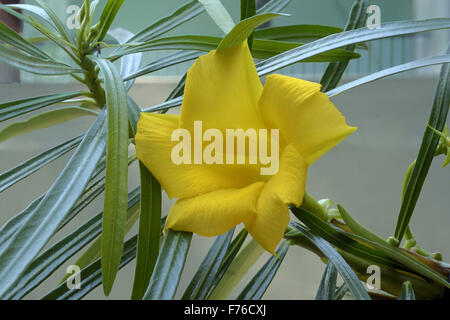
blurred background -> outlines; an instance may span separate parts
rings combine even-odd
[[[342,205],[361,223],[385,238],[393,234],[398,213],[404,173],[417,154],[432,102],[439,66],[408,72],[354,89],[337,97],[332,100],[346,117],[349,123],[360,128],[357,132],[311,166],[308,175],[308,192],[317,198],[329,198]],[[411,228],[421,246],[430,251],[441,251],[448,262],[450,254],[448,227],[450,223],[449,170],[439,168],[444,158],[437,158],[433,163],[411,222]],[[367,74],[422,57],[444,54],[450,41],[450,32],[437,31],[417,35],[370,42],[367,50],[358,50],[362,57],[350,63],[343,81],[358,78]],[[264,298],[269,299],[313,299],[325,266],[316,256],[301,248],[292,247]],[[81,134],[89,128],[93,118],[81,118],[67,123],[28,134],[0,143],[0,173],[57,144]],[[272,26],[291,24],[319,24],[344,28],[353,0],[294,0],[282,11],[292,16],[273,19]],[[14,70],[0,62],[0,102],[76,89],[79,86],[66,77],[39,77]],[[18,184],[0,194],[0,225],[24,209],[28,203],[39,196],[49,188],[70,157],[69,153]],[[450,16],[450,1],[446,0],[372,0],[380,7],[382,22]],[[136,32],[160,18],[169,14],[187,0],[145,1],[127,0],[120,11],[114,26]],[[162,102],[192,62],[162,70],[149,76],[138,79],[130,94],[141,107],[148,107]],[[214,239],[194,236],[180,286],[182,292]],[[203,14],[166,35],[186,34],[221,35],[220,31],[207,14]],[[318,82],[327,64],[300,63],[286,68],[278,72]],[[120,271],[110,299],[129,299],[133,282],[134,262]],[[104,200],[100,197],[51,241],[60,239],[88,217],[100,211]],[[55,286],[65,273],[65,269],[79,257],[75,257],[63,265],[58,273],[46,281],[46,285],[28,295],[28,299],[37,299]],[[70,19],[73,12],[68,9],[73,5],[81,6],[82,0],[47,0],[64,21]],[[0,19],[22,31],[26,37],[36,37],[35,32],[0,13]],[[239,0],[222,0],[236,22],[239,17]],[[238,292],[270,255],[264,254],[236,290]],[[137,165],[130,167],[130,190],[139,184]],[[167,50],[145,54],[143,65],[167,54]],[[85,298],[92,299],[104,299],[102,288],[98,288]],[[49,50],[56,59],[63,60],[62,56],[56,49],[44,44],[43,48]],[[167,214],[172,203],[165,196],[163,214]],[[6,121],[0,125],[0,130],[11,122]],[[23,120],[29,117],[32,113],[15,120]],[[137,233],[135,227],[127,237]]]

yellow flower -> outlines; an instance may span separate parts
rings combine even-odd
[[[198,59],[188,72],[180,116],[149,113],[142,113],[138,125],[136,144],[137,157],[144,163],[162,185],[170,198],[179,198],[168,214],[165,228],[181,231],[187,231],[206,236],[217,236],[242,223],[257,242],[272,254],[282,238],[289,220],[289,204],[299,206],[304,196],[308,166],[357,129],[347,125],[344,118],[329,100],[326,94],[320,92],[320,84],[281,75],[268,75],[264,88],[260,81],[246,42],[239,46],[218,51],[214,50]],[[176,164],[171,160],[172,149],[178,144],[170,138],[174,130],[183,128],[193,132],[194,121],[202,121],[204,129],[215,128],[223,132],[227,129],[279,129],[279,144],[280,156],[278,172],[271,176],[260,175],[261,164]]]

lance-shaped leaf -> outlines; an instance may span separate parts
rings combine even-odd
[[[233,28],[235,24],[233,20],[228,12],[222,4],[220,0],[198,0],[205,8],[206,11],[219,28],[227,35]]]
[[[29,112],[69,99],[82,95],[84,93],[81,91],[77,91],[75,92],[71,92],[59,94],[54,94],[23,99],[4,103],[0,103],[0,122],[10,119]]]
[[[51,59],[47,54],[34,45],[29,41],[25,39],[16,32],[0,21],[0,40],[25,52],[31,55],[39,57],[43,59]]]
[[[46,13],[51,20],[61,36],[65,40],[69,43],[73,42],[72,41],[67,29],[63,22],[59,19],[57,15],[44,0],[35,0],[38,4]]]
[[[9,239],[0,252],[0,298],[4,295],[42,249],[54,234],[87,185],[105,149],[106,114],[103,112],[88,131],[79,147],[55,182],[37,206],[27,217],[23,225]]]
[[[325,92],[335,88],[338,84],[342,77],[348,65],[349,61],[348,60],[342,62],[329,64],[320,82],[322,85],[321,91]],[[370,0],[356,0],[351,9],[349,17],[346,25],[344,29],[346,31],[352,30],[364,27],[366,23],[367,17],[367,9],[369,5]],[[349,51],[354,51],[357,45],[353,44],[345,47],[345,49]]]
[[[108,295],[112,288],[117,273],[121,258],[125,232],[128,184],[128,110],[127,93],[123,82],[119,73],[111,62],[100,58],[94,58],[100,69],[104,77],[106,104],[108,112],[108,119],[106,173],[106,183],[104,209],[102,239],[102,252],[103,284],[105,294]]]
[[[450,64],[446,64],[441,67],[441,71],[435,92],[428,123],[430,127],[426,126],[416,161],[412,172],[406,187],[395,230],[395,237],[401,241],[408,226],[417,202],[425,180],[432,162],[436,149],[439,143],[440,137],[434,133],[431,127],[441,132],[445,126],[450,104]],[[450,46],[447,52],[450,53]]]
[[[182,297],[183,300],[205,300],[211,289],[212,285],[218,274],[221,266],[225,258],[234,232],[234,228],[225,234],[218,236],[209,250],[196,272],[184,293]]]
[[[337,270],[333,263],[328,262],[320,282],[319,287],[316,293],[315,300],[334,300],[335,296],[337,277]]]
[[[43,75],[62,75],[76,73],[81,73],[82,70],[74,68],[65,64],[52,60],[40,58],[35,56],[32,56],[27,54],[0,44],[0,61],[17,68],[31,73]]]
[[[98,24],[94,27],[97,31],[96,41],[102,41],[106,35],[112,24],[120,8],[125,0],[108,0],[100,17]]]
[[[12,169],[5,172],[0,175],[0,193],[16,183],[27,177],[46,165],[62,156],[74,148],[79,145],[82,140],[83,136],[80,136],[69,140],[57,146],[43,152],[26,161]]]
[[[450,62],[450,55],[446,55],[436,56],[423,58],[382,70],[356,80],[348,82],[330,91],[326,92],[329,97],[333,97],[338,95],[351,89],[374,81],[379,79],[403,72],[415,69],[439,64],[448,63]]]
[[[80,107],[66,107],[41,113],[26,120],[13,123],[0,130],[0,143],[7,140],[20,135],[42,129],[46,128],[72,120],[78,118],[90,115],[97,115],[96,111]]]
[[[450,18],[437,18],[417,21],[403,21],[383,23],[379,29],[374,29],[362,28],[331,35],[327,37],[306,44],[302,46],[288,51],[256,64],[257,69],[260,76],[265,75],[282,68],[311,57],[317,54],[345,46],[362,42],[403,35],[450,28]]]
[[[279,12],[283,9],[289,4],[291,0],[271,0],[263,6],[257,10],[257,13],[270,12]]]
[[[171,300],[174,296],[180,280],[192,237],[192,233],[173,231],[169,229],[166,233],[150,282],[143,298],[145,300]]]
[[[66,282],[63,283],[40,299],[45,300],[79,300],[81,299],[97,287],[102,283],[101,260],[97,258],[97,260],[85,268],[81,270],[80,277],[81,281],[79,290],[73,290],[69,289]],[[135,236],[125,242],[119,268],[121,269],[134,259],[136,255],[137,236]]]
[[[358,300],[370,300],[370,297],[359,279],[355,273],[347,263],[337,251],[327,242],[323,239],[314,234],[311,230],[299,224],[294,224],[294,227],[300,231],[304,235],[323,253],[336,268],[348,287],[353,296]]]
[[[237,300],[260,300],[268,288],[285,257],[288,251],[290,245],[289,241],[284,241],[279,247],[276,252],[276,255],[271,256],[268,260],[251,280],[238,296]]]

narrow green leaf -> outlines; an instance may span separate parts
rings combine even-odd
[[[427,126],[425,130],[419,152],[412,172],[406,187],[395,230],[395,237],[401,241],[408,226],[417,202],[425,180],[433,159],[435,151],[439,143],[440,137],[437,135]],[[442,66],[433,101],[428,123],[429,126],[439,131],[443,131],[446,121],[450,104],[450,64],[447,63]],[[450,46],[447,52],[450,53]]]
[[[329,64],[320,82],[322,85],[321,91],[326,92],[336,87],[341,79],[348,65],[349,60],[341,62]],[[346,25],[344,29],[346,31],[352,30],[364,27],[366,23],[367,17],[367,9],[369,5],[370,0],[356,0],[351,9],[349,17]],[[345,47],[345,49],[349,51],[354,51],[357,45],[353,44]]]
[[[41,8],[45,11],[47,15],[51,20],[61,36],[65,40],[69,43],[73,42],[64,23],[59,19],[57,15],[44,0],[33,0],[36,1]]]
[[[99,213],[74,231],[53,245],[36,258],[25,271],[13,288],[5,298],[16,300],[20,299],[30,292],[45,280],[65,262],[71,257],[82,249],[86,245],[98,236],[101,232],[101,228],[102,213]],[[139,196],[139,189],[135,189],[135,191],[130,193],[128,205],[128,216],[131,216],[133,211],[136,212],[138,208]],[[75,263],[77,266],[81,267]]]
[[[220,0],[198,0],[205,8],[206,11],[219,28],[225,33],[223,34],[228,34],[232,30],[235,25],[233,20],[228,12],[222,4]]]
[[[416,300],[415,297],[414,291],[412,285],[410,281],[405,281],[402,286],[402,290],[398,298],[398,300]]]
[[[27,267],[54,234],[63,220],[79,198],[89,181],[105,149],[105,133],[106,125],[104,111],[88,131],[80,145],[66,166],[45,196],[31,213],[27,217],[20,229],[15,232],[0,251],[0,297],[6,293],[14,282],[18,279]]]
[[[234,288],[248,271],[254,264],[264,252],[264,249],[252,238],[249,243],[244,248],[236,257],[228,268],[223,276],[214,289],[211,293],[208,299],[213,300],[218,300],[227,299],[229,295]]]
[[[139,161],[141,189],[141,205],[139,223],[138,243],[137,252],[137,256],[132,296],[132,300],[141,300],[150,282],[159,253],[160,237],[161,215],[161,187],[159,183],[142,162]]]
[[[314,41],[333,34],[342,32],[344,30],[342,28],[320,25],[308,25],[305,24],[301,25],[293,25],[274,27],[266,28],[258,30],[255,30],[255,38],[259,39],[276,40],[290,41],[299,42],[305,42],[303,43]]]
[[[329,260],[334,265],[345,282],[348,286],[350,291],[354,297],[358,300],[371,300],[367,292],[355,273],[347,263],[337,251],[327,242],[323,239],[313,233],[305,227],[299,224],[294,224],[294,227],[307,237]]]
[[[166,234],[160,250],[160,252],[148,287],[143,298],[145,300],[171,300],[175,295],[184,266],[193,233],[172,231],[170,229],[165,232]]]
[[[388,76],[418,68],[425,67],[438,64],[449,63],[450,61],[450,55],[442,55],[440,56],[436,56],[423,58],[419,59],[403,64],[382,70],[361,78],[344,84],[340,86],[335,89],[328,91],[327,94],[329,97],[333,97],[351,89],[374,81]]]
[[[9,13],[12,14],[20,19],[25,22],[29,23],[30,19],[29,18],[24,16],[13,10],[11,9],[18,9],[24,11],[26,11],[32,13],[41,18],[49,25],[56,29],[57,29],[55,25],[50,17],[46,12],[45,10],[40,7],[35,5],[25,4],[8,4],[7,6],[1,5],[0,6],[3,9]]]
[[[241,0],[240,17],[241,21],[256,15],[256,0]],[[252,49],[254,34],[254,30],[248,38],[248,45],[250,50]]]
[[[196,59],[204,53],[193,51],[178,51],[173,53],[169,54],[146,65],[133,73],[128,74],[123,80],[126,81],[163,69],[177,64]]]
[[[288,51],[261,62],[256,65],[260,76],[265,75],[282,68],[314,56],[314,55],[345,46],[362,42],[403,35],[412,34],[434,30],[450,28],[450,18],[437,18],[417,21],[402,21],[383,23],[379,29],[372,29],[362,28],[328,36],[319,40],[308,43],[302,46]]]
[[[337,279],[337,270],[333,263],[328,262],[326,268],[324,272],[315,297],[315,300],[334,300],[335,296],[336,287]]]
[[[82,70],[74,68],[62,63],[47,59],[44,59],[26,54],[19,51],[0,44],[0,61],[17,68],[28,72],[43,75],[62,75],[74,73],[81,73]]]
[[[127,158],[128,154],[128,110],[127,93],[123,82],[119,73],[111,62],[100,58],[94,58],[104,77],[108,121],[107,144],[106,185],[104,206],[102,251],[103,285],[106,296],[108,295],[112,288],[118,269],[122,252],[125,230],[127,204],[128,172]]]
[[[121,58],[121,66],[120,73],[123,79],[132,74],[136,73],[139,69],[141,64],[142,58],[142,53],[135,53],[137,54],[128,55]],[[122,28],[111,30],[107,33],[117,39],[120,44],[124,44],[128,40],[134,36],[134,34]],[[127,91],[131,88],[134,83],[134,78],[127,80],[129,81],[124,80]]]
[[[142,112],[151,112],[162,111],[170,109],[176,107],[181,106],[183,98],[181,95],[180,97],[174,98],[172,99],[155,106],[143,109]]]
[[[225,37],[220,43],[217,48],[219,50],[229,48],[236,46],[240,44],[249,37],[255,28],[261,24],[269,21],[278,16],[282,16],[284,14],[276,13],[262,13],[241,21],[233,27],[233,28]]]
[[[10,187],[16,183],[22,180],[35,172],[41,168],[62,156],[74,148],[79,145],[82,140],[83,136],[80,136],[69,140],[57,146],[43,152],[39,154],[17,166],[1,174],[0,175],[0,192],[2,192]]]
[[[291,0],[272,0],[270,1],[262,7],[257,10],[257,13],[270,12],[279,12],[283,9],[289,4]]]
[[[372,241],[384,244],[386,244],[385,240],[366,228],[358,223],[357,221],[353,219],[350,215],[342,206],[338,204],[337,207],[339,211],[342,218],[346,224],[351,230],[353,232],[356,234],[366,238]]]
[[[279,247],[276,252],[278,256],[271,256],[268,260],[251,280],[238,296],[237,300],[260,300],[268,288],[286,255],[290,245],[290,241],[284,241]]]
[[[0,103],[0,122],[25,114],[29,112],[34,111],[47,106],[69,99],[77,97],[84,93],[81,91],[77,91],[73,92],[69,92],[60,94],[54,94],[23,99],[4,103]]]
[[[31,55],[45,59],[51,59],[47,54],[34,45],[29,41],[25,39],[12,29],[0,21],[0,40],[25,52]]]
[[[333,299],[336,300],[342,300],[343,298],[346,294],[348,290],[348,285],[345,283],[343,283],[336,291]]]
[[[182,297],[183,300],[204,300],[210,291],[213,283],[218,274],[227,252],[234,232],[234,228],[225,234],[218,236],[209,250],[193,277],[185,291]]]
[[[128,40],[128,43],[135,42],[139,42],[148,41],[157,37],[192,19],[200,14],[204,11],[204,7],[196,0],[193,0],[180,7],[174,12],[170,15],[161,19],[137,33],[135,36]]]
[[[248,235],[248,231],[244,227],[239,233],[233,240],[230,244],[216,277],[212,281],[208,295],[207,299],[211,298],[208,296],[213,292],[228,270],[245,241]]]
[[[93,239],[95,239],[82,255],[78,258],[74,264],[82,269],[94,262],[102,256],[102,237],[101,232],[102,228],[100,224],[100,228]],[[139,187],[131,191],[128,195],[128,204],[126,218],[126,233],[128,233],[138,219],[140,205],[140,191]],[[65,275],[60,283],[64,282],[71,275]],[[103,212],[101,214],[103,217]]]
[[[41,113],[26,120],[13,123],[0,130],[0,143],[17,136],[63,123],[71,120],[90,115],[90,116],[98,114],[92,110],[79,107],[66,107]]]
[[[102,41],[106,35],[110,28],[117,14],[125,0],[108,0],[100,17],[99,23],[95,26],[98,28],[98,34],[95,39],[98,41]]]
[[[216,49],[221,42],[223,38],[211,36],[183,35],[185,36],[177,36],[173,37],[156,39],[146,43],[128,46],[121,54],[133,54],[137,52],[143,52],[157,50],[196,50],[204,52],[208,52]],[[285,42],[273,40],[260,40],[254,39],[252,53],[255,58],[264,59],[271,57],[303,45],[302,43]],[[306,59],[301,62],[318,62],[341,61],[361,57],[356,53],[340,49],[336,49],[329,52],[325,52]],[[121,56],[112,56],[107,59],[115,60]]]
[[[79,300],[81,299],[97,287],[102,283],[101,260],[97,258],[97,260],[85,268],[81,270],[80,277],[81,281],[79,290],[74,290],[68,289],[67,285],[65,282],[61,284],[56,288],[40,299],[45,300]],[[134,259],[136,255],[137,236],[135,236],[125,242],[119,268],[121,269]]]

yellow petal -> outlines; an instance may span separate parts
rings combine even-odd
[[[260,182],[241,189],[225,189],[212,192],[191,198],[178,200],[171,209],[167,218],[165,229],[170,229],[178,231],[184,231],[193,232],[199,235],[206,236],[216,236],[224,233],[228,231],[245,220],[249,219],[255,214],[256,206],[256,202],[265,184]]]
[[[216,164],[212,165],[202,164],[184,164],[176,165],[172,160],[171,156],[172,150],[179,142],[177,141],[171,141],[171,136],[174,130],[178,128],[179,117],[174,115],[147,113],[141,113],[136,136],[136,153],[139,160],[143,162],[161,184],[170,198],[186,198],[221,189],[234,188],[242,188],[257,181],[259,174],[259,168],[254,165],[224,165]]]
[[[320,92],[320,84],[282,75],[269,75],[266,80],[265,86],[259,103],[264,121],[271,128],[280,128],[280,137],[283,145],[294,142],[299,152],[310,164],[336,145],[357,129],[346,124],[345,119],[325,94]]]
[[[218,51],[214,50],[198,59],[188,71],[181,112],[180,127],[192,130],[193,122],[202,120],[204,129],[215,128],[220,130],[240,128],[244,129],[253,128],[263,128],[263,122],[259,113],[258,103],[262,90],[262,85],[260,81],[251,55],[246,40],[242,45]]]
[[[308,164],[300,155],[293,144],[290,144],[283,150],[280,161],[280,167],[278,173],[271,177],[265,185],[257,202],[256,210],[256,214],[252,219],[245,222],[245,226],[249,232],[258,243],[269,252],[274,253],[275,249],[282,238],[289,221],[289,212],[288,205],[293,204],[297,206],[301,205],[305,190]]]

